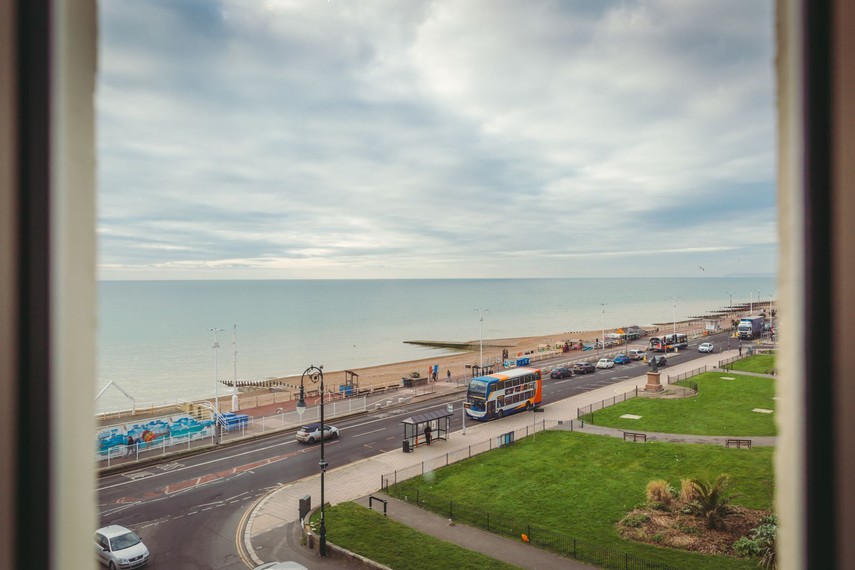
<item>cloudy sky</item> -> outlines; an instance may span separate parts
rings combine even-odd
[[[720,276],[775,273],[777,261],[772,1],[447,0],[101,0],[97,104],[100,278],[108,279],[389,278],[535,276],[543,277]]]

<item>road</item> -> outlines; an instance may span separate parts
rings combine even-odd
[[[151,552],[149,568],[174,570],[191,569],[242,569],[248,566],[239,555],[237,534],[241,519],[256,501],[274,488],[319,473],[319,445],[302,445],[295,442],[293,430],[264,438],[177,459],[163,458],[165,462],[99,478],[97,492],[99,517],[102,525],[119,524],[132,529],[142,536]],[[341,433],[340,439],[325,442],[325,457],[331,469],[385,452],[400,449],[403,431],[401,421],[411,415],[442,408],[452,401],[458,410],[463,396],[459,393],[444,398],[409,404],[335,422]],[[643,374],[647,369],[643,362],[636,362],[591,374],[553,381],[544,373],[543,405]],[[668,355],[669,360],[683,362],[699,357],[696,346],[705,341],[726,346],[726,334],[694,340],[688,350],[678,355]],[[547,369],[580,359],[577,351],[538,365]],[[460,413],[452,416],[451,432],[462,428]],[[589,359],[595,363],[600,354],[592,352]]]

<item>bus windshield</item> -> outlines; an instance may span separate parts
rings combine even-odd
[[[487,394],[489,383],[485,381],[476,378],[471,380],[469,384],[469,390],[470,394],[482,395],[482,396]]]

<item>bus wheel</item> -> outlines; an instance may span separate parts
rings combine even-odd
[[[503,418],[504,412],[503,414],[503,410],[499,410],[497,414],[499,419]]]
[[[531,401],[528,401],[526,404],[526,411],[530,411],[532,407],[532,405]]]

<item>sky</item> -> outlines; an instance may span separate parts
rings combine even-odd
[[[99,273],[101,279],[314,279],[552,277],[707,277],[775,274],[778,254],[775,176],[774,17],[772,1],[716,0],[589,1],[493,0],[439,1],[393,0],[102,0],[99,4],[99,67],[96,91]]]

